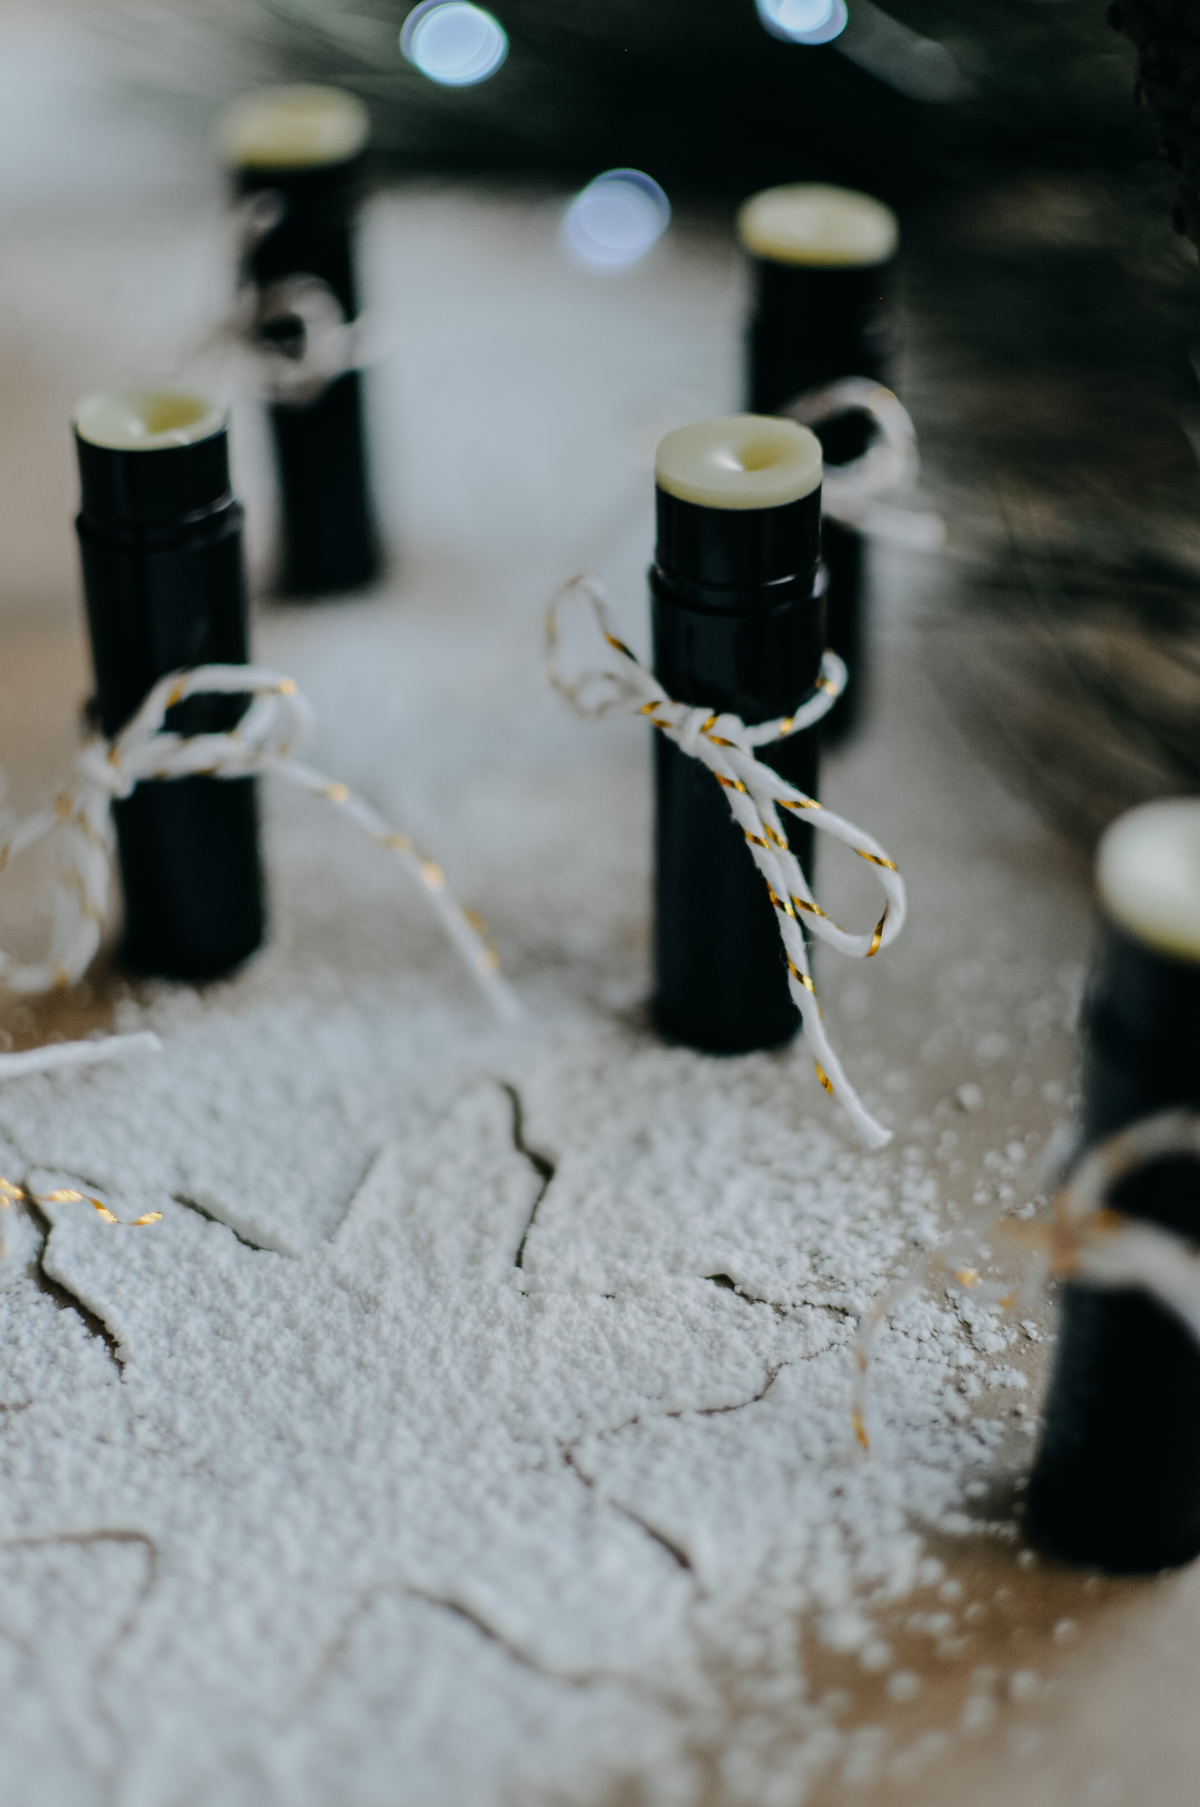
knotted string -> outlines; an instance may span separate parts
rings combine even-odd
[[[237,289],[232,310],[185,358],[186,367],[201,366],[215,356],[219,363],[232,360],[243,383],[271,405],[303,408],[315,402],[342,376],[378,361],[390,348],[388,335],[369,312],[348,320],[342,303],[328,282],[312,273],[297,272],[261,285],[250,275],[250,259],[257,245],[283,221],[288,206],[285,197],[277,190],[263,189],[245,198],[235,213]]]
[[[885,1291],[861,1321],[853,1346],[857,1371],[851,1420],[861,1449],[868,1449],[866,1384],[871,1346],[882,1324],[903,1299],[936,1280],[971,1296],[979,1307],[1017,1314],[1030,1311],[1051,1280],[1064,1280],[1105,1290],[1138,1289],[1175,1314],[1200,1344],[1200,1252],[1191,1241],[1152,1222],[1113,1209],[1108,1202],[1115,1189],[1135,1172],[1171,1157],[1190,1157],[1200,1163],[1200,1113],[1176,1108],[1139,1120],[1095,1147],[1078,1164],[1054,1200],[1050,1219],[1038,1224],[1005,1218],[982,1229],[959,1231],[916,1268]],[[1018,1285],[984,1278],[973,1264],[983,1244],[998,1232],[1019,1243],[1034,1259]]]
[[[821,1085],[840,1102],[870,1148],[883,1147],[892,1136],[863,1106],[826,1034],[811,974],[802,919],[811,934],[853,957],[870,958],[892,943],[903,927],[906,910],[905,885],[895,865],[874,839],[806,794],[756,758],[753,750],[810,728],[826,714],[845,686],[846,668],[838,656],[827,650],[814,691],[789,717],[747,726],[738,716],[675,702],[616,634],[604,591],[593,579],[579,574],[566,583],[551,602],[546,625],[546,673],[550,683],[582,717],[597,717],[616,712],[643,715],[683,751],[706,766],[722,789],[775,907],[787,962],[789,991],[799,1011]],[[870,934],[857,934],[837,926],[816,901],[783,831],[778,809],[801,815],[817,829],[844,843],[871,866],[885,894],[884,910]],[[572,597],[585,596],[616,663],[569,680],[559,666],[560,618],[564,604]]]
[[[779,412],[804,426],[815,427],[848,412],[865,412],[878,432],[861,456],[842,465],[825,465],[822,489],[822,514],[869,537],[877,537],[918,550],[938,550],[945,541],[945,524],[936,513],[915,511],[879,499],[885,492],[910,486],[919,472],[916,430],[910,416],[893,392],[874,380],[861,377],[847,377],[803,393]]]
[[[333,804],[377,844],[398,855],[420,883],[444,929],[500,1017],[511,1022],[520,1015],[520,1005],[499,972],[496,955],[450,891],[439,866],[348,787],[294,757],[292,749],[310,725],[313,713],[292,679],[251,665],[208,665],[161,678],[123,730],[110,743],[98,738],[85,745],[78,756],[77,774],[52,805],[26,819],[0,847],[0,868],[56,831],[61,837],[64,856],[46,958],[39,963],[19,964],[0,949],[0,986],[27,994],[70,985],[82,976],[97,950],[106,913],[111,868],[110,803],[130,796],[139,783],[201,775],[227,779],[273,774]],[[228,731],[183,735],[164,728],[167,711],[191,696],[216,694],[250,695],[253,701],[237,725]]]

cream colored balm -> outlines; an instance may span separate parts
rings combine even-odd
[[[739,210],[737,225],[741,245],[750,255],[783,264],[813,268],[865,268],[888,262],[895,254],[899,240],[898,222],[893,210],[880,200],[860,191],[815,182],[774,187],[750,197]]]
[[[823,455],[815,433],[788,420],[743,414],[683,426],[666,435],[658,449],[654,472],[659,488],[678,499],[716,510],[748,510],[778,507],[801,500],[820,487]]]
[[[73,419],[78,436],[92,445],[120,451],[151,451],[190,445],[225,430],[228,414],[223,404],[195,390],[167,386],[141,387],[93,396],[80,404]]]
[[[1100,900],[1110,919],[1136,940],[1168,956],[1190,963],[1200,963],[1200,799],[1178,798],[1150,802],[1126,813],[1109,828],[1100,844],[1097,861],[1097,881]]]
[[[308,84],[266,88],[241,97],[228,108],[218,126],[218,144],[225,161],[236,167],[266,171],[312,169],[343,162],[359,155],[367,145],[370,130],[368,110],[356,96],[338,88]]]

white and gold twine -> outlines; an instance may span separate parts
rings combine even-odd
[[[104,1223],[117,1227],[145,1227],[162,1221],[163,1213],[157,1210],[146,1211],[133,1220],[119,1218],[100,1198],[72,1187],[57,1188],[49,1192],[39,1193],[27,1183],[15,1183],[0,1175],[0,1214],[21,1204],[39,1207],[47,1204],[82,1203],[90,1205]],[[4,1217],[0,1215],[0,1264],[7,1260],[8,1250]]]
[[[825,465],[822,487],[822,515],[869,538],[877,538],[918,551],[936,551],[945,543],[945,523],[937,513],[907,507],[881,499],[890,491],[902,491],[913,485],[919,470],[917,435],[910,415],[893,392],[873,379],[853,375],[804,392],[779,413],[805,427],[815,427],[846,413],[865,413],[874,428],[873,438],[862,455],[842,465]]]
[[[449,889],[442,869],[405,834],[397,831],[371,805],[344,785],[295,757],[292,751],[311,723],[312,711],[292,679],[252,665],[206,665],[168,676],[157,682],[127,726],[110,742],[94,738],[79,753],[76,776],[51,805],[23,821],[0,847],[0,868],[57,831],[63,854],[47,953],[42,961],[21,964],[0,948],[0,987],[33,994],[72,984],[82,976],[97,951],[106,914],[111,868],[110,803],[128,797],[139,783],[202,775],[225,779],[273,774],[332,804],[376,844],[398,856],[420,884],[442,926],[499,1016],[509,1022],[521,1014],[516,997],[500,974],[495,953]],[[239,723],[229,731],[183,735],[164,728],[166,712],[189,697],[212,694],[248,695],[253,699]]]
[[[364,370],[390,353],[397,334],[369,313],[350,319],[330,283],[310,273],[298,272],[261,284],[251,275],[250,261],[255,248],[286,217],[286,201],[278,190],[262,189],[246,197],[234,214],[236,245],[236,295],[231,313],[203,336],[186,358],[187,367],[202,372],[209,366],[274,406],[307,407],[320,399],[334,383],[349,372]],[[275,328],[285,329],[280,340],[272,335]]]
[[[1103,1290],[1139,1290],[1176,1315],[1200,1344],[1200,1250],[1193,1242],[1153,1222],[1113,1209],[1108,1200],[1124,1179],[1157,1162],[1180,1157],[1200,1162],[1200,1112],[1179,1108],[1140,1119],[1098,1144],[1079,1161],[1054,1199],[1049,1218],[1039,1223],[1004,1218],[985,1227],[958,1231],[884,1292],[860,1321],[852,1346],[856,1370],[851,1413],[856,1440],[863,1451],[870,1449],[867,1388],[872,1345],[888,1316],[908,1297],[938,1282],[953,1295],[969,1295],[979,1308],[1017,1315],[1030,1310],[1051,1281],[1067,1281]],[[1019,1244],[1033,1258],[1023,1278],[1016,1283],[986,1277],[974,1263],[990,1252],[987,1246],[997,1233]]]
[[[596,717],[616,712],[642,715],[686,753],[706,766],[722,789],[774,905],[787,961],[789,991],[799,1011],[821,1085],[841,1103],[869,1147],[880,1148],[892,1134],[869,1113],[848,1079],[826,1033],[813,982],[802,921],[812,935],[852,957],[871,958],[894,941],[903,927],[906,911],[905,885],[894,863],[875,839],[797,788],[756,758],[753,750],[814,726],[829,710],[845,686],[846,668],[838,656],[827,650],[813,694],[788,717],[748,726],[736,715],[675,702],[616,634],[605,594],[595,579],[580,574],[567,581],[551,603],[546,625],[548,680],[582,717]],[[882,914],[870,933],[849,932],[834,922],[818,904],[790,847],[778,813],[782,809],[804,817],[814,828],[842,842],[871,866],[886,897]],[[616,663],[570,680],[558,665],[562,607],[574,597],[586,598]]]

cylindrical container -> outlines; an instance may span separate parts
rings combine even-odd
[[[753,291],[747,342],[746,406],[758,414],[780,413],[807,391],[845,377],[862,376],[885,382],[889,350],[888,296],[899,228],[891,208],[864,193],[820,184],[794,184],[760,192],[745,203],[738,214],[738,234],[750,262]],[[829,644],[847,662],[848,685],[821,728],[826,740],[844,736],[853,727],[861,707],[864,682],[865,547],[858,532],[825,519],[822,550],[828,571],[827,601]],[[865,452],[872,429],[860,411],[838,416],[817,428],[827,466],[846,463]]]
[[[654,672],[674,701],[737,713],[748,725],[787,715],[809,694],[819,674],[824,642],[823,606],[816,585],[820,535],[821,450],[815,435],[789,421],[742,415],[685,426],[664,437],[656,459],[657,546],[651,581]],[[730,1054],[779,1045],[794,1034],[799,1018],[788,992],[786,961],[773,905],[720,785],[705,767],[660,734],[655,737],[656,819],[653,1018],[662,1035],[709,1052]],[[810,730],[759,750],[757,756],[810,795],[817,789],[817,737]],[[809,872],[812,829],[785,811],[788,841]]]
[[[109,739],[124,727],[156,681],[173,671],[209,663],[247,662],[247,609],[241,539],[242,509],[230,492],[226,413],[217,402],[188,390],[162,388],[99,395],[81,404],[74,421],[82,504],[77,523],[96,686],[94,708],[100,728]],[[145,782],[113,806],[125,910],[122,961],[138,973],[194,981],[224,976],[260,947],[265,925],[255,780],[200,777]],[[224,731],[237,724],[249,698],[196,696],[168,711],[166,726],[183,733]]]
[[[334,88],[300,86],[267,89],[241,98],[225,115],[219,137],[239,195],[268,195],[276,206],[277,222],[248,244],[245,273],[259,290],[259,332],[281,349],[303,356],[307,347],[302,278],[324,285],[323,303],[347,322],[356,320],[360,306],[353,251],[353,228],[361,191],[369,124],[365,108],[354,96]],[[356,589],[371,581],[380,570],[380,551],[370,490],[361,375],[350,369],[319,391],[269,408],[280,487],[283,550],[281,588],[289,595],[311,597]]]
[[[1120,1572],[1151,1572],[1188,1561],[1200,1553],[1200,1346],[1178,1317],[1142,1291],[1096,1289],[1069,1283],[1063,1289],[1060,1328],[1041,1445],[1029,1491],[1028,1509],[1032,1531],[1066,1558]],[[1103,838],[1097,862],[1103,930],[1084,1012],[1082,1143],[1088,1148],[1142,1118],[1176,1106],[1200,1110],[1200,800],[1169,800],[1141,806],[1120,818]],[[1166,1227],[1200,1246],[1200,1162],[1177,1158],[1155,1161],[1117,1185],[1109,1201],[1113,1208]]]

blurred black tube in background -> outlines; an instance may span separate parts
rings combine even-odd
[[[285,356],[311,356],[321,310],[350,324],[358,318],[360,302],[354,262],[354,223],[361,195],[368,126],[366,111],[354,97],[334,88],[298,87],[262,90],[235,103],[223,120],[222,139],[238,195],[264,197],[257,230],[251,215],[243,273],[259,291],[258,334]],[[281,589],[289,596],[314,597],[362,588],[378,575],[382,561],[369,480],[362,375],[352,368],[327,383],[298,384],[295,399],[277,400],[268,409],[279,478],[282,537]],[[308,310],[315,293],[318,321]]]
[[[748,200],[739,212],[739,236],[749,258],[753,289],[746,343],[746,397],[749,410],[762,414],[780,413],[806,392],[845,377],[862,376],[886,382],[890,334],[888,303],[897,235],[895,216],[883,203],[855,191],[817,184],[800,184],[764,191]],[[846,662],[847,686],[822,726],[822,737],[831,743],[851,733],[862,713],[866,683],[866,548],[861,534],[827,518],[822,527],[822,551],[828,573],[827,614],[829,645]],[[866,415],[845,412],[816,427],[828,467],[846,463],[865,452],[872,432]]]

